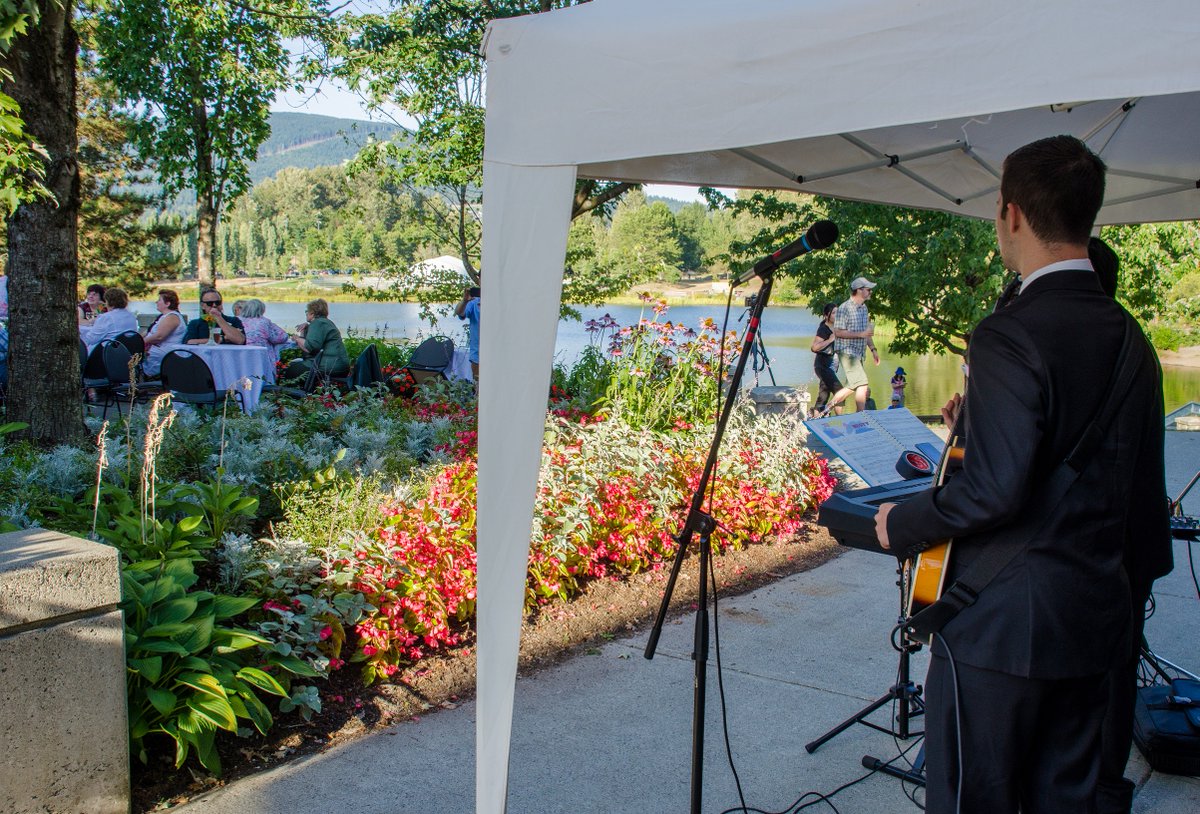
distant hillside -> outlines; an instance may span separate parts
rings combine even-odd
[[[382,122],[359,121],[305,113],[275,112],[270,115],[271,135],[260,148],[257,161],[251,165],[250,174],[254,184],[273,177],[281,170],[290,167],[306,169],[322,166],[337,166],[354,157],[372,134],[379,140],[388,140],[403,129],[396,125]]]
[[[690,202],[672,198],[654,195],[647,195],[646,200],[647,204],[658,202],[662,202],[669,208],[672,213],[677,215],[681,209],[688,205]]]
[[[302,113],[274,112],[270,114],[271,135],[260,147],[257,160],[248,168],[253,185],[272,178],[282,170],[288,168],[309,169],[324,166],[338,166],[354,157],[372,134],[381,140],[389,139],[404,128],[389,123],[362,121]],[[187,218],[195,217],[194,193],[185,190],[165,208],[167,212]],[[161,188],[158,184],[148,184],[139,188],[149,195],[157,195]]]

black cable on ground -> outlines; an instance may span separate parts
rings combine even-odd
[[[728,763],[736,785],[739,800],[741,805],[739,810],[745,814],[748,810],[740,778],[735,765],[730,739],[725,691],[723,680],[723,670],[720,645],[718,593],[714,564],[710,556],[709,561],[709,572],[707,576],[711,579],[713,603],[713,634],[716,657],[718,688],[723,733]]]

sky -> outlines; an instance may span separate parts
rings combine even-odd
[[[273,112],[299,112],[358,120],[371,120],[361,99],[342,83],[326,80],[319,88],[307,93],[286,92],[278,96],[270,108]],[[643,187],[646,194],[690,202],[704,202],[696,187],[655,184],[648,184]],[[341,7],[347,13],[385,13],[391,4],[388,0],[347,0]],[[408,127],[415,127],[416,123],[399,108],[391,107],[388,117],[378,115],[374,118],[390,121]],[[298,40],[289,45],[294,49],[304,47]]]
[[[343,84],[326,80],[320,88],[307,93],[286,92],[277,97],[270,109],[275,112],[298,112],[360,120],[370,120],[363,101]],[[644,185],[645,194],[690,202],[704,202],[696,187],[655,184]],[[415,127],[415,122],[396,107],[393,111],[394,121],[405,126]]]

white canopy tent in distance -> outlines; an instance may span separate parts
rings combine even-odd
[[[505,810],[515,677],[528,548],[574,183],[577,177],[746,188],[776,188],[993,218],[1000,168],[1007,153],[1037,138],[1066,133],[1083,138],[1110,166],[1102,224],[1200,218],[1200,62],[1195,55],[1200,17],[1192,0],[1012,0],[1002,4],[977,0],[595,0],[578,7],[493,22],[483,46],[487,62],[483,287],[488,317],[482,320],[478,516],[477,812],[496,814]],[[839,223],[843,236],[854,232],[854,223]]]

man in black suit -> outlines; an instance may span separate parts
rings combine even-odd
[[[1156,554],[1137,558],[1156,577],[1170,568],[1163,462],[1161,383],[1154,352],[1138,330],[1133,349],[1137,372],[1106,435],[1065,496],[1049,503],[1050,479],[1105,403],[1129,316],[1101,290],[1087,255],[1088,237],[1104,197],[1104,164],[1076,138],[1061,136],[1035,142],[1012,153],[1004,163],[996,220],[997,239],[1004,263],[1023,278],[1020,295],[1007,307],[982,321],[971,338],[966,399],[954,398],[944,412],[958,420],[967,446],[962,468],[949,482],[900,505],[882,505],[875,520],[880,544],[906,560],[937,539],[954,539],[947,586],[989,547],[1014,545],[1015,555],[973,602],[947,623],[935,640],[926,688],[927,810],[933,814],[961,811],[1034,814],[1096,811],[1102,724],[1108,702],[1108,673],[1133,652],[1131,579],[1125,568],[1130,550],[1144,544]],[[1161,541],[1167,541],[1166,563],[1161,561]]]

